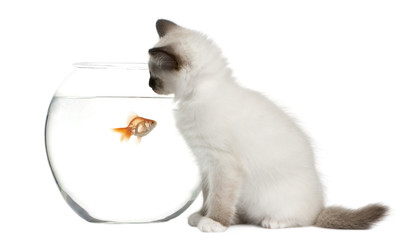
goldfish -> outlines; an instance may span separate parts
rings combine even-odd
[[[112,130],[121,134],[121,138],[120,141],[127,140],[125,141],[129,140],[132,135],[136,136],[137,138],[137,142],[140,143],[143,136],[145,136],[151,132],[155,127],[157,124],[157,122],[153,120],[140,117],[137,114],[133,113],[129,116],[128,121],[128,126],[124,128],[113,128]]]

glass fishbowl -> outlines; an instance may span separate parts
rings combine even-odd
[[[192,153],[175,126],[173,115],[174,102],[172,97],[158,95],[152,91],[148,84],[149,78],[147,64],[133,63],[75,63],[73,71],[57,90],[50,104],[45,129],[46,150],[50,166],[57,185],[65,201],[79,216],[90,222],[131,223],[143,223],[169,220],[177,216],[187,209],[197,196],[200,190],[200,175]]]

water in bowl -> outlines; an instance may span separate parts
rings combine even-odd
[[[46,128],[46,144],[49,161],[56,182],[64,198],[74,211],[83,218],[91,222],[137,223],[142,222],[165,221],[177,216],[187,208],[199,193],[199,176],[196,164],[186,144],[176,128],[173,116],[173,99],[162,97],[137,97],[117,96],[81,97],[55,96],[51,102],[48,114]],[[138,142],[136,136],[132,136],[129,141],[120,141],[121,135],[111,129],[126,127],[128,118],[132,112],[144,118],[155,120],[157,124],[155,128]]]

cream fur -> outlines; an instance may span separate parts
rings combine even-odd
[[[163,80],[164,88],[156,91],[163,94],[174,93],[178,106],[175,115],[177,126],[196,156],[203,178],[205,204],[201,211],[192,215],[189,219],[189,224],[198,227],[203,231],[224,231],[228,225],[243,222],[259,225],[268,228],[277,228],[313,225],[318,215],[324,207],[322,188],[314,163],[313,152],[308,138],[288,115],[260,93],[238,86],[219,48],[207,37],[201,33],[180,27],[173,27],[159,41],[154,47],[171,46],[179,57],[182,65],[179,71],[169,72],[160,71],[153,73]]]

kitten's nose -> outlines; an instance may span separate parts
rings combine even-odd
[[[155,88],[156,84],[156,82],[154,78],[150,77],[149,81],[149,85],[153,90]]]

